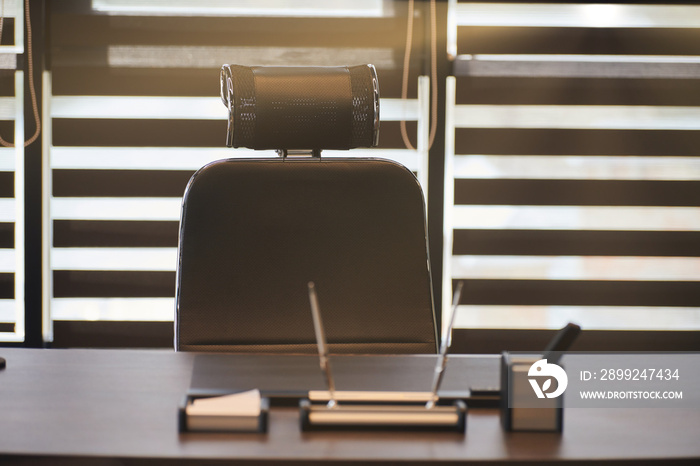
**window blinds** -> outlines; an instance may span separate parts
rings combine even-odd
[[[451,294],[452,280],[469,279],[457,323],[467,328],[559,328],[571,320],[589,329],[700,329],[700,143],[700,100],[697,92],[700,75],[700,49],[696,40],[700,25],[700,7],[687,5],[471,3],[451,1],[449,7],[449,51],[454,61],[454,77],[448,78],[444,282],[444,301]]]
[[[0,146],[0,342],[21,342],[24,338],[24,213],[23,207],[24,193],[24,149],[21,143],[16,147]],[[23,106],[24,95],[23,84],[23,72],[17,69],[17,54],[23,53],[23,28],[14,26],[23,22],[21,2],[15,1],[6,1],[3,14],[3,32],[0,47],[0,135],[6,143],[11,145],[16,141],[24,141]]]

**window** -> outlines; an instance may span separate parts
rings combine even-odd
[[[306,2],[307,8],[296,8],[296,2],[200,2],[131,2],[94,0],[91,9],[82,9],[69,2],[51,6],[51,69],[45,79],[51,131],[48,153],[52,181],[47,228],[51,230],[50,264],[45,280],[51,282],[49,308],[51,331],[45,338],[60,343],[80,333],[98,333],[126,322],[157,325],[171,333],[174,308],[176,253],[181,198],[190,175],[208,162],[222,158],[276,155],[224,147],[227,113],[218,95],[218,70],[223,63],[278,65],[332,65],[374,63],[380,78],[382,127],[379,148],[346,152],[324,151],[324,156],[376,156],[397,160],[413,170],[427,190],[428,77],[420,77],[421,63],[415,59],[410,70],[410,99],[401,101],[402,58],[406,21],[404,2],[367,1],[339,2]],[[408,120],[415,149],[405,149],[399,135],[399,120]],[[416,50],[420,50],[423,41],[416,40]]]
[[[328,65],[374,63],[379,73],[382,119],[379,148],[323,155],[375,156],[398,160],[416,173],[427,197],[435,294],[439,312],[447,313],[455,280],[467,280],[457,320],[461,330],[524,330],[533,335],[576,322],[586,329],[700,331],[700,41],[700,6],[692,4],[610,4],[436,1],[437,28],[431,28],[431,0],[245,1],[213,0],[69,0],[63,1],[31,0],[36,50],[35,71],[42,115],[41,141],[25,148],[0,147],[0,343],[20,344],[31,337],[58,346],[171,346],[180,199],[190,176],[213,159],[254,156],[251,151],[225,148],[226,111],[219,98],[218,75],[221,64]],[[25,122],[31,113],[27,85],[23,1],[5,0],[0,58],[0,134],[8,140],[26,140]],[[414,7],[409,62],[405,69],[409,11]],[[409,149],[402,136],[401,121],[407,121]],[[402,99],[405,71],[407,99]]]
[[[2,40],[0,44],[0,135],[2,139],[0,147],[0,341],[22,342],[24,338],[24,206],[24,152],[21,144],[13,148],[13,141],[24,141],[23,108],[24,94],[23,71],[16,71],[16,54],[23,53],[23,28],[15,26],[23,22],[21,3],[6,1],[3,6],[4,16],[0,29]]]
[[[448,51],[455,57],[455,77],[447,78],[446,209],[445,278],[469,280],[456,325],[467,328],[558,328],[573,320],[585,329],[682,330],[700,329],[700,263],[698,246],[700,239],[700,110],[697,89],[700,72],[700,50],[695,39],[700,26],[700,6],[469,3],[450,2]],[[449,300],[452,282],[444,280],[444,300]]]

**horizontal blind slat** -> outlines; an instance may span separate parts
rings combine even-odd
[[[15,291],[15,277],[13,272],[6,273],[0,272],[0,299],[6,300],[10,300],[14,299]]]
[[[172,298],[175,294],[175,271],[100,271],[92,270],[88,271],[74,270],[54,270],[52,275],[55,298],[108,298],[112,297],[125,298],[133,297],[146,298],[157,298],[161,297]]]
[[[700,130],[700,107],[632,106],[599,105],[595,106],[575,105],[456,105],[454,109],[455,126],[463,128],[537,128],[560,129],[605,129],[634,130]]]
[[[179,228],[179,221],[136,221],[66,220],[53,220],[53,247],[61,248],[80,247],[177,247]]]
[[[133,220],[156,221],[179,221],[182,199],[176,198],[52,198],[50,204],[53,220]]]
[[[187,184],[194,172],[190,171],[171,171],[161,170],[157,171],[133,170],[87,170],[53,170],[52,188],[54,197],[94,198],[105,197],[134,197],[171,198],[183,195]]]
[[[143,271],[175,271],[177,264],[177,248],[52,248],[50,260],[54,270],[96,270]]]
[[[691,207],[700,206],[700,181],[621,180],[554,180],[482,179],[456,179],[454,190],[454,201],[456,205],[474,204],[479,205],[568,205],[627,206],[684,206]]]
[[[693,28],[700,27],[700,7],[695,6],[675,5],[574,4],[540,3],[469,3],[456,4],[456,24],[462,26],[568,27],[587,28],[605,27],[610,28]]]
[[[700,282],[664,281],[580,280],[472,279],[468,281],[469,293],[462,298],[461,304],[488,305],[526,305],[541,306],[556,305],[579,306],[623,306],[700,307]]]
[[[537,280],[605,280],[628,281],[700,281],[700,257],[636,257],[614,256],[603,257],[599,256],[488,256],[484,255],[468,256],[454,255],[451,266],[453,278],[460,279],[514,279]]]
[[[56,95],[52,97],[51,112],[51,117],[61,119],[137,119],[214,120],[226,121],[228,113],[219,97],[141,96],[66,96]],[[420,114],[417,99],[389,99],[385,98],[380,100],[380,117],[385,120],[417,120]]]
[[[486,154],[501,155],[505,154],[560,155],[604,155],[627,156],[700,156],[700,132],[681,130],[656,130],[652,131],[601,129],[523,128],[455,128],[455,154]]]
[[[479,230],[464,230],[456,229],[454,233],[453,255],[516,255],[531,256],[535,255],[592,256],[677,256],[700,257],[700,231],[613,231],[539,230],[505,230],[501,229]]]
[[[549,179],[570,180],[636,180],[683,181],[700,180],[700,157],[649,156],[645,157],[600,155],[592,156],[579,156],[557,155],[544,156],[528,155],[456,155],[454,159],[453,174],[456,179],[534,179],[545,180]]]
[[[504,77],[515,78],[594,78],[665,79],[700,79],[700,63],[694,57],[684,58],[657,56],[643,56],[635,60],[635,56],[626,55],[622,56],[580,55],[577,60],[571,59],[572,55],[528,55],[524,57],[509,55],[482,55],[458,55],[453,64],[454,76]]]
[[[452,229],[491,229],[495,228],[523,230],[603,230],[626,231],[644,230],[651,231],[700,231],[700,208],[690,207],[582,206],[518,206],[496,205],[456,205],[451,208]]]
[[[666,55],[670,56],[687,55],[700,55],[700,45],[694,40],[696,28],[623,28],[607,27],[603,28],[563,27],[500,27],[474,26],[472,27],[458,27],[458,36],[456,42],[456,54],[538,54],[649,55]]]
[[[539,328],[559,329],[571,322],[576,322],[588,331],[593,330],[622,330],[645,331],[676,330],[681,327],[684,331],[700,330],[700,309],[688,307],[610,306],[483,306],[465,305],[458,307],[455,325],[462,328],[479,329],[490,328],[529,329],[535,326]]]
[[[169,322],[174,319],[174,298],[54,298],[52,302],[52,318],[57,321],[126,321]]]
[[[16,261],[16,251],[13,249],[0,249],[0,273],[14,273],[16,268],[15,259]]]

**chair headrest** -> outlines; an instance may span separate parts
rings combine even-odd
[[[379,93],[376,71],[373,65],[321,67],[247,66],[224,64],[221,69],[220,78],[222,100],[229,110],[227,146],[257,149],[292,150],[319,150],[328,149],[343,150],[358,147],[371,147],[377,145],[379,125]]]

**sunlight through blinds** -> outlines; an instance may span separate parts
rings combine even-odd
[[[468,283],[457,321],[464,328],[559,328],[571,320],[587,329],[646,329],[683,330],[700,329],[700,125],[700,45],[696,39],[700,26],[700,6],[679,5],[475,3],[450,1],[448,50],[454,61],[454,77],[448,77],[444,275],[443,298],[450,296],[454,280],[466,279]]]

